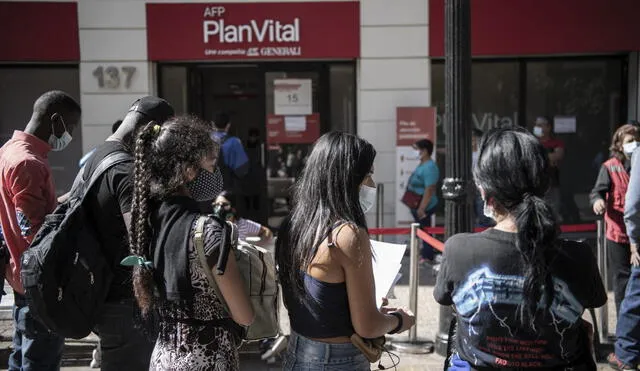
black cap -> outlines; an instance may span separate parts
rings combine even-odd
[[[129,110],[129,112],[138,112],[146,116],[157,123],[160,124],[176,114],[174,110],[168,102],[158,97],[152,96],[146,96],[135,101]]]

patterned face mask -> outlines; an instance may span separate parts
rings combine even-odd
[[[201,169],[197,177],[191,182],[186,185],[193,199],[198,202],[210,201],[214,200],[223,189],[223,179],[220,170],[216,167],[213,173],[205,169]]]

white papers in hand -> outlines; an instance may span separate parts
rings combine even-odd
[[[395,244],[382,242],[371,240],[371,244],[373,253],[373,269],[375,288],[376,301],[378,308],[382,306],[382,298],[387,296],[392,287],[397,283],[401,276],[399,272],[402,266],[401,262],[407,247],[405,244]]]

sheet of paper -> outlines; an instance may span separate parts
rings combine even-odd
[[[285,116],[284,123],[285,131],[292,132],[296,132],[305,131],[307,126],[306,123],[306,116]]]
[[[392,287],[397,283],[401,276],[399,272],[402,266],[401,262],[407,247],[405,244],[395,244],[376,241],[372,240],[371,243],[373,254],[373,268],[377,306],[380,307],[382,304],[382,298],[387,296]]]
[[[576,116],[554,116],[554,133],[575,133],[577,128],[576,123]]]

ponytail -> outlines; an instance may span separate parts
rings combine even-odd
[[[537,195],[526,193],[520,203],[513,210],[518,231],[516,245],[523,258],[524,264],[524,271],[523,304],[519,307],[522,324],[533,324],[538,305],[542,298],[547,310],[553,301],[553,282],[549,264],[554,252],[559,232],[554,212],[544,199]]]
[[[131,212],[131,224],[129,233],[130,245],[133,254],[141,257],[146,261],[151,260],[150,242],[149,237],[150,233],[148,221],[149,215],[150,173],[148,167],[150,148],[159,128],[156,123],[152,122],[142,129],[135,142],[134,159],[134,182]],[[146,266],[133,266],[133,284],[134,294],[144,317],[146,317],[154,307],[154,279],[152,269]]]

